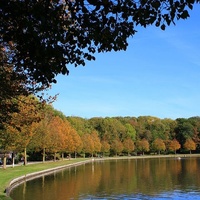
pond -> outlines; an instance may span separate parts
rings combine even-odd
[[[13,189],[10,194],[13,200],[73,200],[78,199],[82,200],[99,199],[103,200],[120,199],[128,200],[129,199],[149,199],[153,200],[164,199],[200,199],[200,158],[193,157],[189,158],[180,158],[182,159],[172,158],[151,158],[108,160],[96,161],[79,166],[70,168],[26,182]]]

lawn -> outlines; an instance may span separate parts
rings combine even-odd
[[[33,164],[28,164],[27,166],[19,165],[15,166],[14,168],[12,167],[7,167],[7,169],[0,168],[0,200],[11,200],[11,198],[7,197],[5,191],[5,190],[9,185],[10,181],[14,179],[21,176],[26,175],[31,173],[40,171],[54,168],[67,165],[74,164],[79,162],[89,160],[87,159],[82,158],[78,158],[76,159],[66,160],[53,162],[49,162]]]

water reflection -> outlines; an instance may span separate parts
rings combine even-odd
[[[173,158],[157,158],[155,159],[135,159],[121,160],[99,161],[68,169],[62,171],[49,176],[44,176],[38,179],[30,181],[21,185],[12,191],[11,196],[14,200],[57,200],[80,199],[159,199],[167,198],[176,199],[191,199],[200,198],[200,177],[199,173],[200,169],[200,159],[196,158],[185,158],[180,160]]]

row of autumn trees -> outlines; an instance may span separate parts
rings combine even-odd
[[[198,152],[200,149],[200,117],[193,117],[188,119],[180,118],[175,120],[169,119],[161,119],[151,116],[129,117],[105,117],[107,118],[95,117],[90,119],[86,119],[79,117],[67,117],[61,112],[56,110],[50,105],[42,104],[33,96],[26,97],[21,95],[17,100],[18,110],[12,113],[10,122],[2,124],[4,128],[0,130],[0,148],[4,155],[4,159],[6,159],[6,153],[11,151],[19,153],[23,151],[24,160],[26,165],[27,159],[27,154],[41,153],[43,162],[46,156],[52,154],[55,160],[58,155],[62,157],[65,155],[78,154],[83,156],[88,155],[92,156],[101,155],[119,155],[153,153],[169,153],[178,151],[184,153],[193,151]]]

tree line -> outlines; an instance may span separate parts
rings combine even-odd
[[[7,122],[2,122],[2,128],[0,131],[0,147],[2,158],[5,165],[8,152],[14,152],[13,160],[15,155],[20,153],[24,160],[24,164],[27,165],[27,153],[30,159],[34,159],[34,154],[44,162],[50,157],[54,159],[75,156],[108,156],[131,155],[135,155],[147,153],[160,154],[177,153],[186,153],[199,152],[200,148],[200,117],[170,119],[166,118],[162,119],[152,116],[128,117],[96,117],[88,119],[74,116],[66,116],[61,112],[56,110],[49,104],[41,103],[35,96],[25,96],[21,95],[15,100],[18,105],[18,109],[11,113],[11,119]]]

